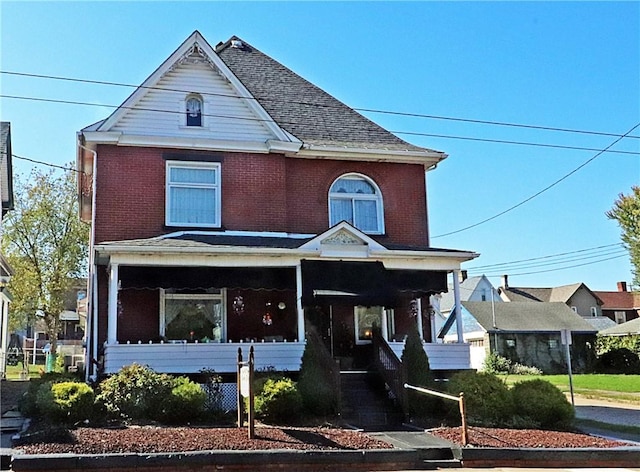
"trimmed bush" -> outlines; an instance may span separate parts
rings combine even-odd
[[[43,412],[37,407],[37,398],[40,388],[45,384],[49,384],[46,388],[50,389],[51,384],[63,382],[70,382],[78,379],[73,374],[52,372],[51,373],[42,373],[39,378],[30,380],[28,389],[24,396],[19,401],[19,409],[22,414],[27,417],[37,417],[43,415]]]
[[[90,418],[93,412],[94,398],[94,393],[92,388],[85,383],[77,382],[67,382],[55,383],[47,382],[42,384],[38,390],[36,404],[40,412],[44,414],[48,420],[54,422],[73,423]]]
[[[433,389],[433,378],[431,374],[428,357],[424,349],[423,344],[417,329],[411,329],[407,337],[401,358],[402,365],[406,373],[406,380],[409,385]],[[432,415],[437,408],[441,405],[441,401],[436,397],[429,395],[423,394],[413,390],[407,391],[409,406],[409,415],[415,418],[426,418]]]
[[[271,379],[267,379],[261,391],[255,396],[255,410],[256,416],[267,421],[278,423],[287,422],[289,423],[298,421],[302,410],[302,399],[296,387],[295,382],[288,378],[282,378],[277,380]]]
[[[305,409],[310,413],[316,415],[330,415],[337,414],[339,410],[339,389],[337,383],[339,379],[339,374],[337,366],[316,330],[311,327],[307,334],[307,340],[302,358],[299,379],[297,385]]]
[[[512,388],[511,392],[516,413],[519,416],[529,420],[541,428],[568,428],[574,418],[574,409],[565,396],[558,388],[549,382],[541,379],[535,379],[516,383]]]
[[[179,377],[174,379],[174,385],[169,396],[163,403],[163,408],[159,418],[170,423],[184,423],[196,419],[203,413],[206,399],[206,395],[200,385],[191,381],[186,377]]]
[[[169,397],[174,386],[173,378],[166,374],[160,374],[147,367],[135,364],[123,368],[116,374],[100,383],[100,393],[97,398],[111,415],[132,419],[157,419],[163,409],[165,400]]]
[[[508,388],[502,380],[493,374],[482,372],[461,372],[453,376],[448,383],[447,389],[453,396],[463,392],[464,394],[469,423],[486,426],[498,426],[507,424],[512,419],[514,410],[513,401]]]
[[[602,354],[598,359],[597,365],[599,372],[611,374],[640,374],[640,356],[628,348],[622,347],[618,348],[614,348]]]

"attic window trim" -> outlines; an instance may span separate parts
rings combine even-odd
[[[204,107],[205,103],[203,98],[200,94],[194,93],[190,93],[185,98],[184,104],[185,108],[185,118],[184,125],[189,128],[204,128]]]

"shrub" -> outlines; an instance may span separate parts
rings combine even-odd
[[[299,417],[302,409],[302,399],[296,387],[295,382],[287,378],[281,378],[277,380],[271,379],[267,379],[262,389],[255,397],[255,410],[256,416],[275,423],[296,421]]]
[[[574,409],[565,396],[559,389],[549,382],[541,379],[535,379],[516,383],[511,390],[511,394],[517,414],[523,418],[528,419],[536,425],[543,428],[568,428],[574,418]]]
[[[40,387],[45,384],[49,384],[46,388],[50,389],[50,385],[56,383],[72,381],[77,378],[71,374],[52,372],[51,373],[42,373],[39,378],[30,380],[28,389],[24,396],[19,401],[19,409],[24,416],[31,417],[36,417],[41,415],[44,413],[37,407],[37,398]]]
[[[511,395],[505,383],[495,375],[483,372],[461,372],[453,376],[448,383],[447,389],[451,394],[457,395],[463,391],[465,399],[467,415],[470,423],[479,425],[498,426],[507,424],[512,418],[514,409]]]
[[[598,359],[598,370],[603,373],[614,374],[640,374],[640,357],[634,352],[627,348],[622,347],[620,348],[614,348],[602,354]]]
[[[164,401],[171,395],[171,391],[174,385],[173,378],[166,374],[160,374],[147,367],[135,364],[123,368],[116,374],[101,382],[98,400],[103,403],[106,409],[110,414],[131,419],[157,419],[163,408]]]
[[[338,368],[315,329],[311,328],[307,334],[307,340],[302,358],[299,379],[297,385],[304,406],[307,411],[316,415],[332,415],[337,413],[339,409],[339,389],[337,383],[339,376]]]
[[[186,377],[178,377],[173,380],[174,385],[169,396],[165,399],[159,419],[171,423],[183,423],[191,421],[199,417],[203,412],[206,399],[206,395],[200,385],[191,381]]]
[[[92,417],[94,401],[94,393],[92,388],[85,383],[77,382],[65,382],[55,383],[47,382],[42,384],[38,390],[36,404],[39,410],[52,422],[74,423]]]
[[[511,366],[511,361],[508,359],[492,351],[490,354],[486,356],[483,365],[482,371],[487,373],[494,374],[505,374],[509,373]]]
[[[428,388],[432,388],[433,379],[431,374],[428,357],[424,349],[423,344],[417,329],[412,329],[408,334],[402,354],[401,359],[402,365],[406,373],[406,380],[409,385]],[[437,407],[441,405],[440,401],[435,397],[417,392],[413,390],[407,391],[409,406],[409,413],[412,417],[423,418],[430,416]]]

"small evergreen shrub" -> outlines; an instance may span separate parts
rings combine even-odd
[[[510,360],[493,352],[484,359],[482,371],[487,373],[505,375],[511,374],[516,375],[542,375],[543,371],[535,366],[528,366],[518,363],[514,363]]]
[[[37,405],[37,398],[40,387],[44,384],[49,384],[46,388],[50,389],[50,385],[56,383],[72,381],[76,379],[75,375],[64,373],[51,372],[41,374],[39,378],[30,380],[28,389],[24,396],[19,401],[19,409],[22,414],[27,417],[37,417],[43,414],[39,409]]]
[[[315,329],[311,328],[307,334],[307,340],[302,358],[300,373],[297,385],[305,410],[314,415],[330,415],[337,414],[339,410],[339,390],[337,382],[339,382],[339,372],[336,364]]]
[[[521,417],[527,419],[537,427],[546,428],[561,428],[565,429],[569,427],[574,418],[574,409],[565,396],[558,388],[549,382],[541,379],[535,379],[516,383],[511,390],[511,395],[513,399],[516,414]]]
[[[402,365],[406,373],[406,380],[409,385],[420,387],[433,389],[433,378],[430,369],[428,357],[424,349],[423,344],[417,329],[412,329],[408,334],[402,354],[401,359]],[[440,400],[436,397],[418,392],[414,390],[407,391],[409,406],[409,415],[415,418],[425,418],[431,416],[434,412],[441,404]]]
[[[169,396],[165,399],[159,419],[169,423],[185,423],[198,418],[203,412],[206,399],[206,395],[200,385],[191,381],[186,377],[178,377],[173,380],[174,385]]]
[[[160,374],[147,367],[135,364],[123,368],[116,374],[102,381],[100,385],[100,392],[97,398],[111,415],[131,419],[157,419],[163,408],[165,400],[170,396],[174,385],[173,378],[166,374]]]
[[[94,393],[92,388],[85,383],[77,382],[67,382],[55,383],[47,382],[42,384],[38,390],[36,402],[39,411],[51,422],[73,423],[90,418],[93,412],[94,398]]]
[[[486,426],[499,426],[507,424],[512,418],[514,410],[513,401],[508,388],[504,382],[495,375],[483,372],[470,371],[456,374],[451,378],[446,389],[453,395],[458,395],[463,391],[469,423]]]
[[[302,399],[296,387],[295,382],[288,378],[281,378],[277,380],[271,379],[267,379],[262,389],[255,397],[255,410],[256,416],[267,421],[278,423],[287,422],[295,422],[299,419],[302,409]]]
[[[628,348],[622,347],[614,348],[600,355],[597,362],[598,370],[603,373],[612,374],[640,374],[640,356]]]

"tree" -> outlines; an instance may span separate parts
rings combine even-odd
[[[4,220],[4,232],[2,236],[2,249],[15,271],[8,285],[13,298],[10,314],[12,330],[34,324],[38,316],[42,316],[45,323],[52,354],[56,355],[60,318],[66,297],[78,278],[85,276],[87,265],[89,226],[81,222],[78,215],[75,180],[75,171],[69,170],[62,175],[53,170],[47,172],[33,171],[25,181],[18,175],[15,180],[15,207]]]
[[[633,285],[637,287],[640,286],[640,186],[632,186],[632,193],[628,195],[620,194],[615,202],[613,207],[610,211],[606,212],[607,217],[617,221],[622,231],[621,238],[626,248],[629,252],[632,266],[633,280]]]

